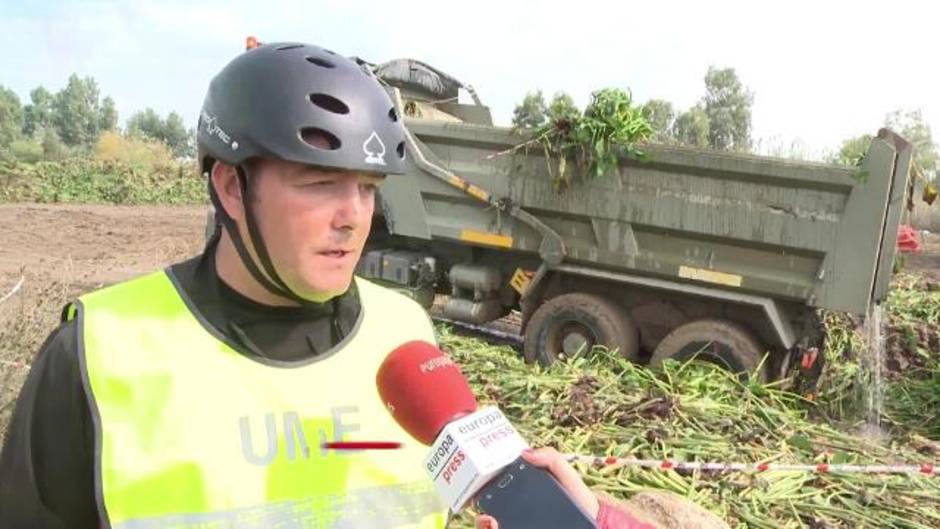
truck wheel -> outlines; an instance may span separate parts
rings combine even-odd
[[[743,326],[730,321],[718,319],[700,319],[680,326],[667,335],[658,345],[650,360],[650,367],[658,368],[667,358],[682,362],[695,358],[716,364],[730,371],[746,378],[755,370],[760,363],[765,350],[755,336]],[[766,381],[766,369],[761,369],[758,374],[760,382]]]
[[[550,365],[557,359],[564,356],[571,357],[580,351],[589,352],[594,345],[603,345],[612,350],[616,349],[625,358],[635,361],[638,351],[639,335],[636,327],[624,309],[618,305],[600,296],[581,293],[572,293],[559,296],[550,300],[537,309],[527,324],[524,341],[524,353],[527,362],[537,361],[544,366]]]

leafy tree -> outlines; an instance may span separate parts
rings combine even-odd
[[[115,130],[117,128],[118,120],[118,113],[113,99],[109,96],[103,99],[99,111],[99,120],[98,127],[100,132],[111,131]]]
[[[62,141],[67,145],[73,146],[80,145],[92,145],[97,139],[100,129],[99,102],[99,91],[96,81],[91,77],[79,78],[77,74],[72,74],[69,78],[67,86],[55,95],[53,103],[53,123]]]
[[[20,137],[23,121],[23,111],[18,96],[11,90],[0,85],[0,147],[7,147]]]
[[[694,147],[706,147],[709,145],[710,129],[710,125],[708,116],[705,111],[700,105],[696,105],[687,111],[679,115],[675,120],[672,129],[672,135],[678,143]]]
[[[708,135],[709,143],[713,148],[724,150],[749,151],[751,146],[751,107],[753,103],[753,96],[742,84],[733,68],[718,69],[710,66],[705,78],[706,93],[703,99],[704,111],[707,116],[709,125]]]
[[[912,143],[915,149],[915,161],[929,178],[934,178],[940,168],[940,153],[938,153],[938,147],[933,141],[930,127],[923,118],[920,110],[898,110],[887,115],[885,122],[886,126]]]
[[[536,128],[544,124],[546,120],[547,107],[541,90],[528,93],[521,104],[517,105],[514,109],[512,123],[514,127],[531,129]]]
[[[559,92],[554,95],[548,106],[547,113],[547,119],[554,121],[566,120],[570,121],[575,119],[580,115],[580,111],[575,104],[571,96],[563,92]]]
[[[57,160],[65,157],[68,153],[68,149],[62,142],[54,128],[50,127],[44,127],[42,136],[41,145],[44,160]]]
[[[148,107],[144,110],[135,112],[128,120],[126,124],[127,133],[132,136],[143,137],[162,141],[164,133],[164,123],[162,119],[153,109]]]
[[[926,177],[930,179],[935,178],[940,168],[940,153],[937,146],[933,141],[930,127],[925,121],[920,110],[897,110],[888,114],[885,119],[885,126],[900,135],[913,144],[915,151],[915,162],[923,171]],[[873,137],[869,134],[863,134],[843,141],[838,152],[828,157],[829,162],[856,165],[867,154]]]
[[[753,96],[741,83],[734,69],[710,67],[705,77],[705,95],[698,104],[684,112],[677,112],[669,101],[658,99],[650,100],[642,106],[644,114],[654,130],[652,140],[659,142],[674,142],[695,147],[710,147],[722,150],[750,151],[752,147],[751,134],[751,111]]]
[[[673,106],[670,102],[659,99],[653,99],[648,101],[643,105],[642,110],[653,129],[653,134],[651,138],[655,142],[665,143],[670,141],[674,138],[673,133],[673,126],[676,116]]]
[[[193,130],[186,128],[181,116],[175,112],[170,112],[165,121],[165,140],[164,140],[175,156],[180,157],[195,155],[194,142],[195,135]]]
[[[194,146],[193,131],[186,128],[180,115],[175,112],[170,112],[166,119],[161,118],[151,107],[132,115],[127,124],[127,132],[132,136],[146,138],[164,143],[176,157],[190,156],[194,155]]]
[[[873,138],[870,134],[865,134],[849,138],[843,141],[838,152],[831,155],[828,159],[829,162],[847,165],[858,165],[867,153]]]
[[[40,86],[30,92],[31,104],[24,105],[24,112],[23,135],[30,137],[34,137],[42,130],[52,125],[52,121],[54,96],[47,90],[44,87]]]

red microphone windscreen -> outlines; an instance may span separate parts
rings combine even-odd
[[[426,445],[432,445],[438,433],[450,422],[477,409],[477,403],[463,374],[455,363],[434,345],[423,341],[412,341],[399,346],[388,355],[378,370],[376,381],[380,397],[398,424],[417,440]]]

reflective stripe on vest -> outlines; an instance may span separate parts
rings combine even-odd
[[[264,364],[238,353],[194,314],[168,274],[159,272],[83,296],[71,315],[78,318],[83,347],[82,370],[96,425],[96,477],[99,505],[112,528],[145,529],[288,528],[442,528],[446,515],[421,464],[427,449],[404,433],[383,406],[375,386],[375,373],[385,355],[400,343],[417,338],[434,342],[432,325],[422,308],[404,296],[357,278],[362,309],[359,323],[342,344],[309,362]],[[322,447],[331,441],[387,441],[403,443],[401,449],[345,452]]]

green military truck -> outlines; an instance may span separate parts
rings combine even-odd
[[[525,358],[545,364],[597,344],[615,348],[628,359],[656,364],[668,358],[683,360],[697,355],[734,371],[754,373],[767,380],[779,377],[789,364],[817,344],[819,325],[816,308],[863,314],[885,298],[894,264],[898,226],[909,187],[912,146],[890,130],[880,130],[860,168],[846,167],[671,146],[646,145],[647,160],[623,159],[619,171],[557,192],[541,149],[512,150],[528,138],[507,128],[493,126],[490,113],[470,87],[422,62],[401,60],[371,67],[387,84],[406,127],[409,176],[388,179],[381,190],[371,237],[359,266],[359,274],[409,293],[429,308],[437,293],[449,296],[442,310],[447,319],[479,325],[521,311]],[[472,104],[459,103],[459,90],[468,89]]]
[[[645,145],[646,160],[624,158],[616,172],[557,191],[541,149],[513,149],[529,139],[522,133],[493,125],[491,115],[471,87],[426,64],[409,59],[378,65],[367,64],[387,86],[406,127],[407,176],[388,179],[381,189],[370,237],[358,267],[358,274],[409,294],[429,309],[439,293],[448,296],[441,311],[447,319],[479,326],[519,311],[525,360],[545,364],[601,344],[632,360],[657,364],[668,358],[683,360],[695,357],[714,362],[732,371],[774,380],[819,344],[818,308],[863,314],[885,298],[895,258],[898,227],[909,186],[912,145],[886,128],[879,131],[861,167],[846,167],[664,145]],[[460,103],[460,90],[467,90],[471,104]]]

